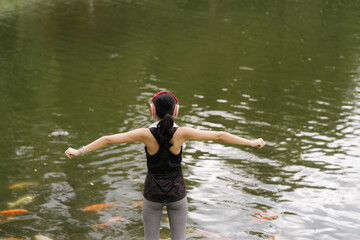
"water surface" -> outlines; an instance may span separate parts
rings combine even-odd
[[[108,147],[68,161],[63,153],[68,146],[79,147],[103,135],[126,131],[151,124],[153,120],[148,117],[148,101],[157,91],[166,89],[174,92],[180,102],[180,117],[176,120],[177,124],[205,130],[227,131],[249,139],[263,137],[269,145],[260,150],[214,142],[188,142],[182,159],[189,200],[188,239],[218,239],[218,235],[204,235],[192,229],[197,229],[238,239],[289,239],[293,240],[318,239],[355,239],[360,236],[359,210],[360,104],[360,1],[139,1],[71,0],[65,1],[8,0],[0,2],[0,151],[0,210],[8,209],[8,203],[30,194],[35,196],[34,201],[17,206],[29,211],[1,224],[0,238],[12,236],[28,240],[39,234],[58,239],[144,239],[141,210],[130,204],[142,199],[143,182],[147,172],[143,144],[126,144]],[[82,211],[86,205],[110,202],[123,203],[98,213]],[[124,221],[103,228],[92,227],[116,216],[122,216]],[[168,222],[164,218],[161,231],[162,239],[170,239]],[[27,187],[8,189],[13,183],[32,182]],[[258,219],[260,215],[273,218],[266,220]]]

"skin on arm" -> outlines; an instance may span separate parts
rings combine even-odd
[[[204,131],[191,128],[187,127],[182,127],[178,130],[182,130],[179,133],[179,137],[178,137],[180,141],[192,140],[194,141],[198,140],[199,141],[208,141],[212,140],[219,141],[232,144],[249,146],[253,147],[262,148],[265,144],[264,140],[261,138],[254,140],[250,140],[236,136],[227,132],[209,131]]]
[[[149,130],[146,128],[142,128],[134,130],[125,133],[121,133],[107,136],[103,136],[99,138],[85,146],[81,149],[85,152],[90,152],[104,147],[111,144],[131,143],[134,142],[143,142],[147,147],[151,149],[155,147],[155,148],[158,147],[154,143],[154,141],[151,141],[153,137]],[[71,159],[73,157],[75,157],[81,154],[81,153],[80,149],[74,149],[69,147],[65,152],[66,156]]]
[[[179,152],[182,144],[183,143],[188,140],[197,141],[208,141],[212,140],[219,141],[232,144],[249,146],[253,147],[262,148],[265,144],[264,140],[261,138],[254,140],[250,140],[236,136],[232,134],[226,132],[210,131],[204,131],[191,128],[187,127],[180,127],[175,133],[172,140],[173,145],[170,149],[177,153]],[[85,152],[90,152],[101,148],[111,144],[116,144],[138,142],[143,142],[147,148],[150,154],[158,152],[159,145],[150,132],[147,128],[141,128],[132,131],[106,136],[101,137],[87,145],[81,149]],[[75,157],[81,154],[80,149],[74,149],[69,147],[65,152],[66,156],[69,158]]]

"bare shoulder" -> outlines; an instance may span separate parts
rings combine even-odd
[[[179,127],[175,133],[174,136],[176,135],[178,137],[182,137],[186,138],[186,136],[192,133],[192,132],[197,129],[195,129],[188,127]]]
[[[137,135],[143,138],[148,138],[153,136],[148,128],[139,128],[132,131],[132,132]]]
[[[148,128],[139,128],[134,130],[133,130],[127,133],[129,137],[132,141],[138,141],[142,142],[147,145],[155,140],[153,136]]]

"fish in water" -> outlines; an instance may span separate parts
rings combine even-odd
[[[53,240],[51,238],[41,235],[36,235],[33,237],[37,240]]]
[[[272,220],[278,218],[278,216],[272,215],[269,216],[268,212],[265,210],[260,211],[262,212],[255,212],[253,215],[257,218],[251,221],[252,223],[264,220]]]
[[[9,207],[10,208],[14,208],[16,206],[27,204],[33,201],[35,197],[36,196],[31,195],[27,195],[27,196],[21,198],[14,202],[9,202],[7,203]]]
[[[6,216],[19,214],[28,212],[27,210],[23,209],[8,209],[10,210],[6,210],[0,211],[0,215],[2,215]]]
[[[94,228],[106,227],[107,226],[114,223],[122,221],[124,219],[120,216],[118,216],[110,218],[107,222],[100,224],[94,225]]]
[[[268,213],[268,211],[266,210],[261,210],[260,212],[256,212],[252,214],[256,216],[261,216]]]
[[[102,204],[96,204],[87,206],[82,209],[85,211],[91,211],[96,212],[104,210],[106,210],[106,209],[118,204],[121,204],[119,203],[104,203]]]
[[[12,237],[8,238],[3,238],[0,240],[24,240],[21,238],[17,238]]]
[[[12,189],[23,188],[31,185],[35,185],[38,183],[34,182],[22,182],[14,184],[13,184],[8,187],[8,189]]]
[[[278,216],[262,216],[264,217],[260,217],[251,221],[252,222],[256,222],[264,220],[272,220],[278,218]]]

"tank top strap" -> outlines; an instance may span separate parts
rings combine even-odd
[[[151,133],[154,137],[156,140],[157,138],[157,128],[156,127],[153,127],[149,128],[149,129]]]

